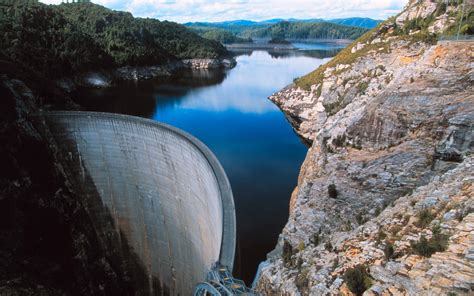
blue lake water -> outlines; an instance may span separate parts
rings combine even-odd
[[[194,135],[206,144],[216,155],[222,164],[229,178],[233,190],[236,207],[238,238],[237,255],[234,274],[250,283],[258,265],[275,246],[279,234],[287,221],[290,195],[297,184],[298,172],[308,150],[286,120],[284,115],[267,97],[292,82],[294,78],[308,73],[327,61],[341,46],[337,44],[315,44],[313,47],[305,45],[306,50],[285,52],[249,51],[234,52],[238,64],[234,69],[224,70],[183,71],[170,78],[153,80],[136,83],[127,82],[108,89],[89,89],[78,92],[77,100],[89,110],[111,112],[135,115],[150,118],[173,125]]]

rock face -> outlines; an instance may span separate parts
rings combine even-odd
[[[158,77],[169,76],[177,71],[185,69],[193,69],[197,70],[204,69],[232,68],[236,65],[236,61],[233,59],[187,59],[176,62],[173,62],[162,65],[137,67],[129,66],[122,67],[112,71],[82,73],[72,78],[65,78],[57,81],[57,86],[67,92],[72,92],[77,86],[82,87],[105,88],[112,86],[116,81],[131,80],[137,81],[142,80],[146,80]]]
[[[436,22],[439,31],[445,31],[451,22],[453,12],[462,7],[451,6],[440,12],[436,3],[429,1],[411,1],[396,19],[388,21],[347,48],[331,62],[308,76],[313,80],[306,89],[293,84],[270,98],[283,110],[299,135],[312,144],[302,168],[297,188],[291,199],[290,218],[282,233],[275,251],[269,257],[257,283],[258,289],[268,295],[352,295],[351,280],[344,276],[349,269],[360,265],[366,270],[365,278],[372,283],[364,286],[365,295],[445,295],[450,292],[460,295],[473,293],[474,283],[473,241],[474,199],[473,175],[474,123],[474,42],[432,42],[430,36],[424,36]],[[432,21],[419,31],[399,32],[413,19],[425,19],[431,17]],[[421,246],[432,245],[447,242],[431,254],[417,255]],[[447,19],[444,25],[439,25],[439,19]],[[473,8],[467,3],[465,9]]]

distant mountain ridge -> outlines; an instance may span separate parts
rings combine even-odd
[[[246,38],[266,38],[288,40],[299,40],[322,39],[356,39],[368,31],[368,29],[364,28],[337,24],[326,22],[293,22],[283,21],[265,28],[250,29],[243,31],[239,36]]]
[[[237,20],[217,22],[191,22],[182,24],[202,36],[202,37],[228,44],[233,43],[250,42],[252,38],[300,39],[355,39],[359,37],[368,30],[378,25],[381,21],[368,18],[362,18],[354,17],[329,20],[319,19],[294,19],[296,18],[284,19],[278,18],[261,21],[241,20]]]
[[[351,18],[346,18],[330,19],[328,20],[316,18],[317,19],[300,19],[292,18],[288,19],[278,18],[261,21],[241,20],[237,20],[217,22],[189,22],[182,24],[189,27],[209,27],[226,28],[230,29],[232,27],[261,27],[275,24],[286,21],[287,22],[325,22],[343,25],[359,27],[366,28],[373,28],[383,21],[369,18],[355,17]]]

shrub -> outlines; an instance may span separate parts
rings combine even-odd
[[[446,13],[447,8],[446,3],[442,2],[438,2],[437,5],[435,14],[436,16],[440,16],[444,14],[445,13]]]
[[[298,245],[298,251],[300,252],[304,251],[305,247],[305,245],[304,241],[300,241]]]
[[[389,260],[392,258],[393,258],[394,252],[394,245],[389,242],[387,242],[384,248],[384,254],[386,259]]]
[[[417,217],[418,219],[415,224],[417,227],[424,228],[428,226],[430,226],[429,225],[435,217],[431,210],[426,208],[417,213]]]
[[[350,291],[359,296],[363,294],[372,284],[369,274],[364,266],[356,266],[355,268],[351,268],[346,271],[344,275],[344,279]]]
[[[315,245],[313,246],[318,246],[320,242],[320,233],[316,233],[313,235],[312,242]]]
[[[377,218],[379,216],[381,212],[381,208],[379,207],[378,207],[375,209],[375,213],[374,213]]]
[[[365,213],[363,212],[359,212],[356,216],[356,220],[359,225],[360,225],[364,224],[367,220],[365,216]]]
[[[302,258],[298,258],[297,262],[297,266],[298,270],[301,270],[301,268],[303,264],[304,263]]]
[[[299,291],[301,291],[307,289],[309,284],[308,275],[308,270],[306,269],[298,273],[297,278],[296,276],[295,284],[297,287]]]
[[[359,94],[365,94],[368,87],[369,86],[367,82],[362,82],[360,83],[359,83],[357,87],[358,89]]]
[[[325,249],[329,251],[332,251],[333,249],[333,248],[332,244],[330,240],[328,240],[325,244]]]
[[[331,184],[329,185],[328,186],[328,194],[330,198],[335,198],[333,199],[337,198],[338,194],[336,187],[336,185],[335,184]]]
[[[333,263],[333,264],[332,268],[335,269],[339,266],[339,259],[340,258],[336,257]]]
[[[403,225],[407,225],[410,219],[410,216],[409,215],[405,215],[403,218],[403,222],[402,220]]]
[[[332,144],[337,147],[343,147],[345,145],[346,139],[346,135],[344,134],[340,135],[338,135],[334,140],[333,138]]]
[[[377,242],[379,243],[387,237],[386,233],[381,229],[383,228],[379,228],[376,239]]]
[[[418,242],[411,242],[411,246],[415,254],[420,255],[426,257],[431,257],[431,255],[437,252],[446,251],[448,244],[448,236],[441,233],[441,229],[440,229],[439,225],[435,225],[432,230],[433,234],[432,238],[428,240],[423,234]]]
[[[292,245],[286,240],[284,240],[282,255],[284,265],[288,266],[291,265],[293,250]]]

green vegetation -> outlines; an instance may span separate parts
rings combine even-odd
[[[332,144],[337,147],[344,147],[346,143],[346,135],[344,134],[340,135],[338,135],[334,140],[333,138]]]
[[[333,68],[340,64],[351,65],[361,57],[365,56],[369,51],[373,50],[386,53],[390,51],[390,43],[367,44],[363,48],[359,50],[354,53],[351,52],[353,47],[360,43],[362,44],[367,43],[373,39],[381,25],[378,27],[368,32],[362,36],[357,39],[352,43],[344,49],[337,55],[327,63],[321,66],[314,71],[307,75],[296,80],[296,85],[304,89],[309,90],[312,85],[317,85],[323,82],[324,76],[324,72],[329,68]],[[348,70],[351,68],[347,68],[342,71]]]
[[[292,260],[293,250],[292,245],[286,240],[284,240],[283,248],[282,252],[282,256],[283,262],[285,266],[289,266],[292,264]]]
[[[254,41],[250,38],[246,39],[237,37],[235,34],[229,31],[221,29],[211,29],[213,30],[202,31],[196,30],[196,31],[201,37],[219,42],[224,44],[243,43],[251,43]]]
[[[357,87],[359,94],[365,94],[368,87],[368,83],[366,82],[360,82],[357,86]]]
[[[295,85],[309,91],[311,85],[320,85],[324,78],[324,72],[329,68],[333,68],[340,64],[345,64],[350,65],[357,61],[360,57],[366,56],[369,52],[374,50],[385,53],[390,52],[390,42],[382,42],[373,44],[369,43],[376,38],[392,29],[391,36],[398,36],[399,39],[406,40],[412,43],[417,42],[423,42],[431,44],[435,43],[438,37],[437,35],[428,32],[428,28],[433,24],[437,16],[444,14],[446,11],[445,3],[439,2],[435,13],[426,18],[416,18],[406,22],[401,28],[395,21],[395,17],[390,18],[373,29],[360,37],[343,50],[330,61],[309,74],[295,80]],[[443,34],[450,35],[456,35],[459,29],[459,34],[474,34],[474,10],[472,6],[468,6],[464,14],[460,8],[456,15],[452,15],[456,20]],[[359,43],[364,45],[364,47],[352,53],[352,49]],[[457,6],[459,3],[450,3],[451,6]],[[346,67],[343,71],[350,69]],[[335,111],[339,108],[334,107]]]
[[[227,54],[226,50],[219,43],[202,38],[180,25],[169,22],[161,22],[157,20],[135,18],[129,13],[113,11],[91,3],[51,6],[41,4],[7,8],[0,13],[0,28],[3,33],[0,37],[0,50],[1,54],[47,77],[55,78],[81,71],[114,67],[126,65],[155,65],[182,58],[215,58]]]
[[[368,221],[368,218],[366,216],[366,212],[364,211],[362,211],[358,213],[355,218],[356,218],[356,220],[358,224],[358,225],[362,225]]]
[[[426,237],[422,235],[419,241],[410,243],[415,254],[420,255],[426,257],[431,257],[431,255],[437,252],[441,252],[446,250],[448,246],[448,236],[441,233],[441,229],[439,225],[435,225],[432,230],[432,236],[430,240],[426,239]]]
[[[284,21],[266,28],[262,28],[247,30],[240,34],[245,37],[260,38],[287,39],[353,39],[357,38],[368,31],[364,28],[347,26],[324,22],[288,22]]]
[[[295,284],[300,292],[304,291],[308,288],[309,282],[308,276],[309,270],[307,269],[305,269],[303,270],[297,274],[295,281]]]
[[[337,198],[338,194],[336,187],[336,185],[335,184],[331,184],[329,185],[328,186],[328,194],[330,198],[335,198],[333,199]]]
[[[347,270],[344,275],[344,279],[350,291],[357,295],[361,295],[368,289],[369,289],[372,284],[371,279],[365,267],[363,266],[357,266]]]
[[[459,11],[455,16],[455,22],[446,30],[445,34],[448,35],[456,35],[459,30],[459,34],[464,35],[474,35],[474,7],[470,6],[463,14],[461,8]]]
[[[274,44],[290,44],[292,43],[284,39],[276,38],[274,38],[272,39],[267,43]]]
[[[379,243],[383,240],[386,239],[387,235],[386,234],[381,227],[380,227],[377,234],[376,239],[377,243]]]
[[[298,251],[300,252],[304,251],[305,247],[305,245],[304,241],[300,241],[298,245]]]
[[[254,29],[263,28],[270,26],[272,24],[264,23],[257,23],[250,21],[230,21],[228,22],[221,22],[215,23],[199,22],[189,23],[183,24],[187,27],[193,30],[200,32],[200,33],[211,30],[223,30],[228,31],[238,36],[245,30],[250,30]]]
[[[70,21],[78,26],[82,31],[90,33],[96,40],[100,41],[102,46],[111,52],[113,56],[118,52],[124,50],[129,51],[133,55],[134,50],[143,50],[142,48],[148,49],[151,47],[162,47],[167,53],[179,58],[216,58],[226,53],[225,49],[216,42],[204,39],[181,25],[172,22],[150,19],[134,18],[130,13],[113,11],[98,5],[90,4],[82,4],[80,5],[60,5],[58,8],[66,17]]]
[[[312,236],[311,242],[312,242],[314,246],[318,246],[321,240],[320,234],[321,236],[321,230],[317,233],[313,234],[313,238]]]
[[[386,242],[386,244],[384,248],[384,253],[386,260],[389,260],[393,258],[395,253],[393,244],[389,242]]]
[[[417,213],[417,220],[415,223],[416,226],[422,228],[424,228],[428,226],[435,217],[431,210],[426,208],[424,208]]]
[[[331,252],[332,250],[333,252],[333,246],[330,240],[328,240],[325,244],[325,248],[326,250]]]

